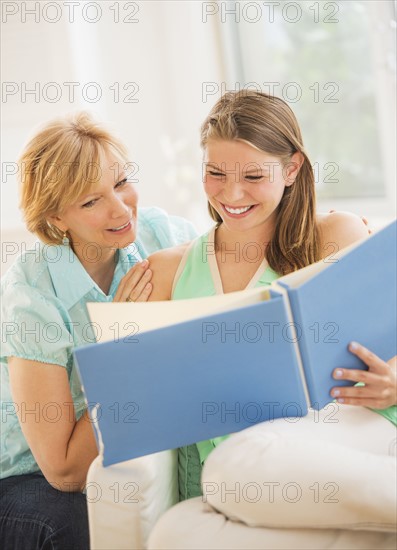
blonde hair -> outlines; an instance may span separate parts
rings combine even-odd
[[[282,99],[262,93],[249,90],[243,90],[239,92],[226,92],[215,105],[201,127],[201,145],[204,149],[209,140],[244,140],[262,151],[279,157],[284,167],[290,161],[293,154],[299,151],[304,159],[294,184],[285,187],[284,194],[278,207],[276,225],[273,237],[266,250],[266,258],[271,268],[278,273],[283,275],[320,260],[320,250],[318,230],[316,223],[315,185],[313,169],[304,148],[300,129],[294,113]],[[216,210],[208,203],[209,212],[213,220],[219,223],[222,221]]]
[[[35,234],[46,243],[59,244],[62,240],[62,232],[47,221],[49,216],[58,215],[85,193],[89,193],[99,181],[101,176],[101,163],[106,154],[111,154],[123,163],[127,162],[128,156],[124,145],[104,128],[97,124],[87,112],[78,112],[69,116],[48,122],[27,144],[19,160],[20,196],[20,204],[28,230]]]

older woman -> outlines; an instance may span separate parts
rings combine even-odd
[[[88,467],[98,453],[81,386],[72,357],[72,347],[95,341],[95,328],[89,322],[85,306],[87,302],[146,300],[151,291],[149,262],[141,260],[154,251],[190,240],[194,235],[194,229],[183,219],[172,217],[155,208],[142,209],[137,231],[137,194],[128,174],[130,166],[125,148],[119,141],[83,112],[70,118],[56,120],[46,125],[28,144],[20,159],[21,205],[28,229],[40,238],[38,246],[20,257],[2,280],[2,313],[1,400],[2,412],[0,484],[1,488],[0,539],[2,548],[62,548],[85,549],[89,547],[86,503],[83,491]]]

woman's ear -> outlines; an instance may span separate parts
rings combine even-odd
[[[304,157],[301,152],[297,151],[297,152],[293,154],[289,162],[285,165],[283,169],[283,173],[285,181],[287,187],[291,186],[295,181],[301,167],[304,161]]]
[[[68,229],[66,225],[59,216],[49,216],[47,219],[47,223],[48,223],[53,226],[54,226],[58,229],[63,233],[65,233],[67,230]]]

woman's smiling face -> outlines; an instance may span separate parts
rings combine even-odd
[[[65,232],[66,230],[76,252],[90,245],[103,249],[113,249],[124,248],[133,242],[136,237],[137,209],[138,196],[136,190],[124,171],[114,167],[120,167],[120,162],[110,154],[104,157],[98,179],[98,184],[87,193],[80,197],[60,214],[49,221]]]
[[[244,141],[235,140],[231,141],[214,139],[207,142],[204,155],[205,172],[204,177],[204,188],[209,202],[218,213],[223,221],[224,226],[233,231],[244,231],[268,222],[275,222],[276,210],[281,200],[286,186],[292,185],[299,165],[292,163],[285,168],[280,159],[264,152]]]

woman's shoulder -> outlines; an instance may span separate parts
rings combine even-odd
[[[152,279],[153,289],[150,299],[151,301],[160,300],[169,300],[171,297],[172,286],[177,269],[191,241],[174,247],[161,250],[153,254],[148,258],[149,262],[149,266],[153,273]]]
[[[138,224],[138,240],[142,241],[149,254],[161,248],[176,246],[190,240],[198,235],[193,225],[187,220],[181,217],[167,214],[163,209],[156,207],[139,207]]]
[[[341,211],[340,212],[324,213],[318,213],[316,221],[319,232],[322,255],[324,257],[330,254],[330,250],[332,247],[331,253],[346,247],[359,240],[368,236],[368,230],[362,219],[355,214],[349,212]]]
[[[6,316],[8,321],[19,315],[19,321],[25,316],[47,318],[48,321],[59,316],[61,302],[57,295],[49,267],[50,263],[56,263],[57,257],[51,257],[52,251],[43,249],[43,244],[38,242],[35,246],[21,254],[7,270],[1,278],[1,302],[2,314]],[[48,251],[48,258],[45,256]]]
[[[9,267],[1,278],[1,284],[2,292],[11,287],[17,286],[35,289],[43,280],[43,276],[48,269],[47,263],[44,259],[43,256],[41,243],[36,242],[35,246],[19,255]]]
[[[174,263],[179,263],[191,242],[191,240],[180,245],[169,248],[163,249],[152,254],[148,259],[151,267],[158,267],[165,268],[170,265]]]

